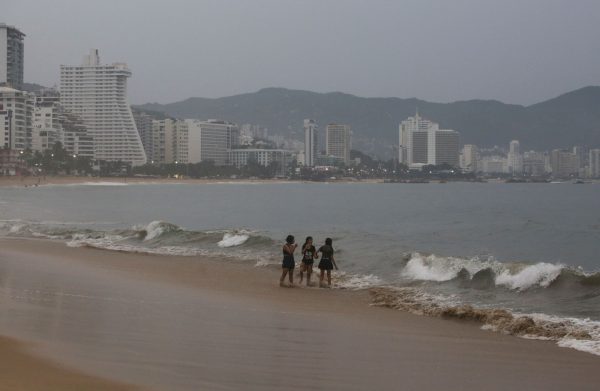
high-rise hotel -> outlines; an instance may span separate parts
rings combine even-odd
[[[454,167],[459,167],[459,133],[453,130],[440,129],[438,124],[420,117],[418,111],[414,117],[410,117],[399,125],[399,161],[411,167],[420,167],[424,165],[436,165],[447,164]]]
[[[309,119],[304,119],[304,133],[305,137],[304,152],[305,166],[313,167],[316,163],[316,159],[318,155],[318,126],[315,120]]]
[[[95,159],[109,161],[120,161],[130,163],[134,165],[141,165],[146,163],[146,157],[126,95],[127,89],[127,78],[131,76],[131,72],[124,63],[115,63],[111,65],[101,65],[98,50],[94,49],[85,57],[81,66],[67,66],[61,65],[60,85],[61,103],[65,109],[81,117],[94,141]]]
[[[334,157],[340,159],[343,163],[348,164],[350,163],[351,137],[350,125],[330,124],[326,128],[326,153],[328,157]]]
[[[23,41],[25,34],[13,26],[9,26],[0,22],[0,85],[5,85],[21,91],[23,86],[24,64],[24,45]]]

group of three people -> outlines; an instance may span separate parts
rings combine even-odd
[[[327,275],[328,287],[331,287],[331,269],[338,269],[334,259],[334,251],[331,238],[327,238],[324,245],[317,250],[313,244],[313,238],[308,235],[301,249],[302,258],[299,275],[301,285],[305,270],[307,274],[307,286],[310,286],[310,282],[314,261],[319,259],[319,252],[321,255],[321,259],[318,265],[320,272],[319,286],[323,287],[325,274]],[[283,246],[282,274],[280,280],[280,286],[285,286],[283,281],[288,274],[290,286],[293,286],[293,274],[295,267],[294,253],[297,247],[294,236],[288,234],[286,242]]]

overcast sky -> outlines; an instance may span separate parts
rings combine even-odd
[[[362,96],[383,96],[412,97],[441,102],[479,98],[500,100],[509,103],[532,104],[586,85],[600,85],[600,1],[594,0],[416,0],[412,1],[296,0],[163,0],[97,0],[0,0],[0,21],[18,27],[26,34],[25,81],[48,85],[59,84],[59,64],[77,65],[88,48],[99,48],[102,63],[127,62],[133,73],[129,83],[129,96],[132,103],[158,102],[167,103],[194,96],[217,97],[253,91],[266,87],[284,87],[322,92],[341,91]]]

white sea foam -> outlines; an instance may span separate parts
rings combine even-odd
[[[546,263],[539,263],[527,266],[512,274],[509,270],[505,270],[496,277],[496,285],[502,285],[512,289],[521,290],[525,290],[537,285],[542,287],[546,287],[559,276],[564,267],[561,265]]]
[[[265,267],[278,264],[279,262],[273,259],[269,259],[268,257],[259,257],[255,265],[255,267]]]
[[[589,334],[590,338],[588,339],[574,338],[572,336],[568,335],[558,340],[557,345],[562,347],[571,348],[596,355],[600,355],[600,321],[596,321],[589,319],[584,319],[568,317],[562,317],[536,313],[527,315],[540,322],[546,322],[552,324],[557,324],[559,323],[565,325],[575,332],[578,331],[584,331]],[[534,338],[535,339],[542,339],[540,338]]]
[[[461,270],[465,269],[472,275],[481,270],[490,267],[495,268],[496,264],[492,262],[482,261],[476,258],[470,259],[465,259],[449,257],[441,257],[434,255],[424,256],[418,253],[414,253],[401,273],[402,277],[414,280],[429,281],[438,281],[436,282],[448,281],[456,277]]]
[[[461,270],[466,270],[471,277],[476,273],[485,269],[491,269],[495,274],[495,285],[521,291],[536,287],[548,287],[561,273],[565,266],[560,264],[540,263],[528,265],[522,264],[508,264],[490,260],[482,260],[478,258],[467,259],[450,257],[442,257],[434,255],[425,256],[414,252],[401,272],[402,277],[410,280],[444,282],[456,278]]]
[[[9,233],[13,234],[17,234],[23,232],[23,230],[28,226],[25,224],[15,224],[11,226],[9,230]]]
[[[126,186],[130,185],[128,183],[120,182],[105,181],[102,181],[98,182],[85,182],[73,184],[68,184],[71,186]]]
[[[346,289],[359,290],[382,285],[383,281],[378,277],[372,274],[362,275],[352,274],[348,274],[344,272],[339,272],[341,273],[336,273],[335,282],[335,287]]]
[[[217,243],[218,246],[222,248],[235,247],[243,244],[251,237],[247,234],[240,234],[238,233],[234,234],[230,233],[225,233],[222,240]]]
[[[146,231],[146,235],[144,238],[146,241],[154,239],[158,237],[167,232],[175,231],[180,230],[179,226],[161,221],[153,221],[147,225],[144,229]]]

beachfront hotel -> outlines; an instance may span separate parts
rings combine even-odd
[[[146,151],[149,161],[154,164],[167,163],[167,164],[176,163],[188,164],[189,142],[189,134],[188,125],[185,121],[168,118],[161,120],[152,120],[151,129],[151,141],[149,147]]]
[[[594,178],[600,178],[600,149],[593,149],[589,150],[589,174],[588,172],[589,177]]]
[[[304,165],[311,167],[315,165],[316,159],[318,155],[318,126],[315,120],[309,119],[304,119],[304,133],[305,137],[304,150]]]
[[[34,106],[34,96],[29,93],[4,86],[0,86],[0,147],[9,149],[24,150],[31,147],[32,133],[32,122]]]
[[[523,158],[520,152],[520,144],[518,140],[512,140],[509,145],[509,151],[507,160],[508,162],[508,167],[509,173],[514,174],[521,174],[523,170]]]
[[[25,34],[20,31],[15,27],[0,23],[0,85],[5,85],[20,90],[23,88],[24,67],[24,45],[23,41]]]
[[[460,158],[459,133],[453,130],[445,129],[440,129],[438,124],[420,117],[417,111],[415,116],[401,122],[399,129],[399,161],[413,168],[421,167],[424,165],[434,165],[447,164],[457,168],[460,164]]]
[[[351,131],[349,125],[329,124],[326,128],[326,155],[340,159],[347,165],[350,161],[351,139]]]
[[[213,161],[216,166],[224,166],[229,164],[230,152],[233,148],[239,144],[239,129],[236,124],[225,121],[212,119],[205,121],[194,119],[187,119],[186,122],[188,126],[188,163],[196,163],[204,161]]]
[[[275,176],[284,177],[287,173],[288,166],[292,161],[294,157],[294,152],[289,150],[277,149],[232,149],[230,152],[230,164],[238,168],[248,166],[249,162],[254,162],[262,166],[267,167],[274,163],[276,164],[276,169]]]
[[[127,89],[127,78],[131,76],[131,72],[125,63],[115,63],[111,65],[101,65],[98,50],[93,48],[89,55],[84,56],[83,63],[79,66],[71,66],[61,65],[60,86],[61,104],[66,110],[80,116],[87,128],[89,135],[93,136],[95,159],[109,161],[120,161],[130,163],[134,165],[141,165],[146,163],[146,157],[126,95]]]
[[[419,116],[418,110],[414,117],[410,117],[403,121],[399,126],[399,162],[409,165],[414,162],[422,163],[426,163],[427,160],[426,155],[427,144],[426,143],[426,134],[416,133],[414,132],[425,132],[436,124],[420,116]],[[417,151],[417,156],[413,156],[413,152]]]

